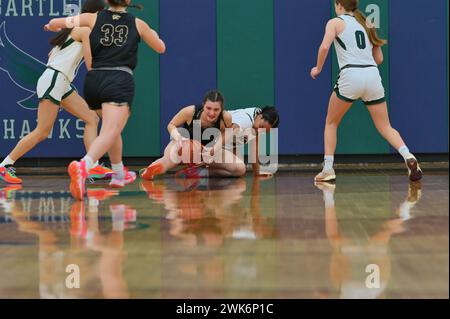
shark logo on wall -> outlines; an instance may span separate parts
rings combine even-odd
[[[16,46],[15,44],[11,42],[6,32],[5,22],[0,24],[0,71],[6,72],[13,83],[24,91],[27,97],[21,100],[17,101],[17,104],[22,107],[29,110],[36,110],[39,102],[36,92],[36,85],[39,78],[46,69],[46,64],[30,55]]]

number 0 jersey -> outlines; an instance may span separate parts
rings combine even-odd
[[[356,18],[350,15],[340,15],[338,18],[344,21],[346,25],[344,31],[336,37],[334,44],[340,69],[350,65],[357,66],[367,66],[371,65],[376,66],[372,51],[373,47],[364,28],[356,19]]]
[[[140,41],[140,37],[136,25],[136,19],[132,14],[125,12],[115,12],[108,10],[103,10],[98,13],[96,23],[90,35],[90,42],[93,61],[93,68],[127,67],[133,70],[137,64],[137,60],[138,46]]]

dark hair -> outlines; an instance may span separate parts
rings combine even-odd
[[[280,119],[279,121],[279,116],[278,112],[275,107],[271,106],[266,106],[262,108],[260,113],[258,114],[261,114],[263,119],[267,121],[271,126],[273,128],[277,128],[279,125]]]
[[[133,5],[135,4],[131,4],[131,0],[129,5],[128,3],[127,5],[126,0],[107,0],[108,4],[112,6],[126,7],[129,8],[135,8],[139,10],[143,10],[143,5],[139,4]]]
[[[222,110],[223,112],[224,106],[224,98],[222,94],[218,91],[214,90],[215,91],[208,91],[203,100],[202,105],[203,106],[205,105],[207,101],[216,102],[220,102]]]
[[[103,0],[86,0],[83,5],[81,11],[81,13],[96,13],[104,9],[105,5]],[[50,39],[49,43],[54,47],[58,46],[61,47],[66,41],[68,37],[71,33],[73,29],[74,28],[65,28],[60,31],[54,36]]]

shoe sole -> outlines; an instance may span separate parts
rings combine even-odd
[[[17,185],[22,184],[23,181],[21,179],[17,178],[17,181],[9,181],[6,179],[1,174],[0,176],[0,181],[2,181],[6,183],[6,184]]]
[[[153,180],[154,176],[161,174],[163,170],[163,168],[161,164],[157,164],[152,167],[149,167],[145,169],[144,170],[141,174],[140,172],[140,177],[145,180]]]
[[[1,177],[0,176],[0,180],[7,184],[15,185],[19,185],[23,183],[22,181],[14,182],[8,181],[4,179]]]
[[[113,188],[120,189],[118,188],[122,188],[126,185],[125,184],[111,183],[108,185]]]
[[[421,180],[423,176],[423,174],[420,168],[416,159],[408,159],[406,162],[406,164],[409,170],[409,179],[414,182],[417,181]]]
[[[87,177],[92,179],[96,180],[100,180],[109,179],[112,177],[113,173],[109,173],[105,174],[92,174]]]
[[[336,181],[336,175],[330,175],[326,177],[321,179],[319,178],[314,178],[315,182],[332,182]]]
[[[74,161],[69,165],[68,170],[68,172],[71,179],[70,187],[70,191],[73,197],[81,202],[84,198],[84,184],[82,180],[82,177],[79,176],[79,167],[78,162]],[[81,179],[81,184],[80,186],[79,179]]]
[[[125,181],[123,184],[121,182],[120,184],[111,182],[109,185],[110,187],[115,188],[122,188],[134,182],[136,179],[137,178],[135,174],[133,174],[134,176],[132,179],[126,180]]]

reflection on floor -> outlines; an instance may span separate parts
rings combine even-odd
[[[88,199],[82,203],[73,201],[68,192],[68,179],[63,177],[29,177],[23,186],[0,186],[0,298],[448,298],[449,252],[448,220],[449,214],[448,171],[425,176],[422,183],[409,183],[403,175],[383,172],[371,174],[351,173],[340,175],[336,184],[313,185],[311,174],[283,172],[273,178],[217,179],[184,180],[171,176],[151,182],[141,180],[119,191],[109,190],[106,183],[89,184]]]

